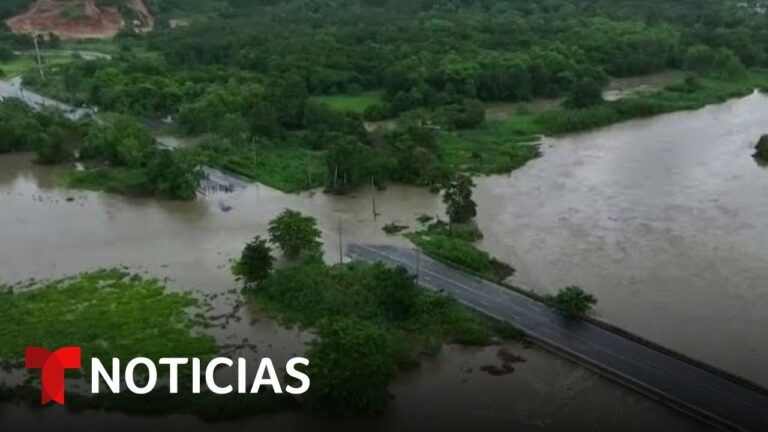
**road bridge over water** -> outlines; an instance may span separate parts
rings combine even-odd
[[[511,323],[521,329],[535,343],[582,364],[600,374],[643,393],[659,401],[725,430],[760,432],[768,431],[768,391],[752,384],[664,349],[593,322],[567,319],[540,302],[507,288],[467,274],[423,256],[414,250],[392,246],[378,246],[350,244],[346,255],[355,260],[383,263],[390,266],[402,266],[413,274],[418,274],[418,281],[423,287],[450,295],[465,305],[497,319]]]

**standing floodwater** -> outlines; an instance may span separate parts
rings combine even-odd
[[[62,189],[55,186],[56,169],[34,165],[29,155],[0,156],[0,283],[64,276],[101,267],[122,265],[158,277],[168,277],[171,289],[185,288],[209,296],[217,315],[231,311],[234,283],[228,260],[236,256],[252,236],[265,233],[268,221],[287,206],[316,216],[322,229],[328,260],[338,259],[339,221],[342,241],[407,243],[401,238],[385,236],[381,226],[396,220],[414,227],[419,214],[437,214],[443,209],[438,196],[417,188],[393,187],[376,195],[378,218],[374,223],[370,193],[341,197],[319,194],[288,195],[256,185],[232,194],[213,194],[198,202],[176,203]],[[586,430],[599,422],[608,428],[639,432],[669,426],[681,431],[707,430],[701,424],[545,351],[515,343],[478,349],[448,347],[436,358],[426,361],[421,369],[402,375],[391,387],[397,399],[383,419],[357,421],[349,424],[321,423],[309,416],[292,413],[258,417],[222,425],[210,425],[191,418],[130,416],[90,411],[76,416],[61,408],[40,410],[0,404],[0,424],[33,425],[32,430],[73,427],[110,430],[173,429],[183,424],[186,431],[262,429],[267,430],[407,430],[424,423],[441,430],[467,429],[548,431],[565,429]],[[238,344],[244,340],[258,348],[258,354],[283,359],[302,351],[308,335],[296,329],[286,329],[251,308],[241,308],[237,320],[225,329],[210,329],[222,344]],[[526,360],[513,365],[514,372],[496,377],[481,369],[500,366],[502,348]],[[221,205],[232,206],[232,211],[223,212]]]
[[[624,124],[544,142],[545,156],[510,175],[479,179],[480,226],[486,235],[482,247],[514,264],[519,271],[514,281],[545,293],[569,285],[579,285],[599,297],[599,313],[605,319],[673,349],[768,385],[768,257],[768,170],[758,166],[751,156],[757,139],[768,130],[768,96],[754,95],[692,112],[682,112]]]

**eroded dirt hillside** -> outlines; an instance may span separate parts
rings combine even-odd
[[[154,18],[145,5],[143,0],[120,0],[123,6],[122,10],[116,6],[98,6],[105,3],[94,0],[36,0],[27,12],[11,18],[6,22],[10,29],[17,33],[37,33],[44,34],[53,33],[64,39],[101,38],[108,38],[114,36],[122,28],[127,25],[132,25],[137,31],[148,31],[154,26]],[[120,2],[108,2],[115,5]]]

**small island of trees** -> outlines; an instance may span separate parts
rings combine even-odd
[[[756,152],[754,153],[754,157],[759,161],[763,163],[768,163],[768,134],[761,136],[761,137],[757,144],[755,148]]]

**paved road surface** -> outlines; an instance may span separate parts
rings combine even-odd
[[[0,101],[7,98],[14,98],[22,101],[35,110],[40,110],[46,108],[59,110],[65,116],[71,120],[76,121],[95,112],[93,109],[79,108],[48,98],[26,88],[22,84],[22,79],[19,77],[4,81],[0,81]]]
[[[524,331],[531,339],[544,346],[581,363],[599,373],[723,429],[756,432],[768,432],[768,393],[698,367],[675,356],[662,352],[591,323],[567,320],[544,305],[525,296],[495,284],[466,274],[436,262],[413,250],[391,246],[377,246],[350,244],[346,254],[353,259],[402,266],[415,274],[418,266],[420,284],[429,289],[449,294],[468,306],[495,318],[512,323]]]

